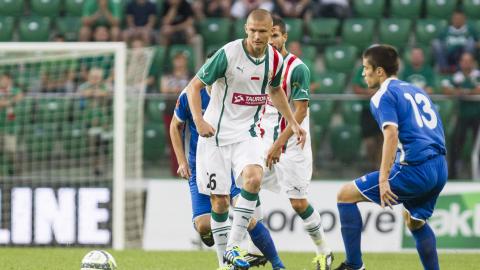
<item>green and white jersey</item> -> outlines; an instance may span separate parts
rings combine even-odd
[[[446,44],[448,52],[457,48],[462,47],[466,45],[468,41],[472,39],[476,41],[478,38],[476,31],[469,25],[464,25],[460,28],[456,28],[451,25],[445,29],[439,36],[440,40],[443,40]]]
[[[310,100],[310,72],[307,66],[296,56],[290,53],[284,58],[284,67],[282,73],[282,88],[285,92],[293,112],[294,108],[293,101],[297,100]],[[266,108],[262,115],[261,123],[261,127],[264,131],[264,137],[266,136],[267,141],[272,142],[276,140],[281,132],[285,129],[287,125],[286,121],[279,112],[273,105],[270,99],[268,99]],[[301,124],[302,128],[309,132],[309,111]],[[286,144],[291,145],[296,145],[296,139],[293,135]]]
[[[213,140],[206,140],[219,146],[227,145],[242,141],[252,137],[256,137],[260,135],[258,126],[261,112],[267,100],[269,86],[278,87],[280,83],[283,65],[283,60],[279,52],[268,45],[265,55],[262,59],[254,59],[247,52],[243,40],[239,39],[226,44],[202,66],[196,75],[205,85],[212,85],[210,101],[203,118],[217,130]]]

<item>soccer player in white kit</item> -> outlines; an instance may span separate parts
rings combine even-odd
[[[283,63],[280,53],[268,44],[272,31],[272,17],[267,10],[256,9],[249,14],[245,27],[247,38],[233,41],[224,46],[200,69],[187,88],[187,94],[193,118],[200,136],[197,148],[197,184],[200,192],[211,196],[212,205],[211,226],[217,250],[217,256],[226,248],[223,258],[237,269],[248,269],[249,265],[240,252],[238,246],[245,234],[257,203],[265,164],[263,144],[261,140],[258,126],[261,112],[269,95],[275,106],[289,122],[291,128],[297,137],[297,142],[302,148],[305,142],[306,132],[294,118],[286,97],[280,85]],[[241,193],[235,205],[232,226],[228,220],[229,198],[232,170],[238,186],[242,186]],[[200,98],[200,90],[206,85],[212,85],[211,100],[205,113],[202,117]]]
[[[307,199],[307,193],[312,174],[312,159],[311,140],[309,132],[309,110],[308,106],[310,97],[310,72],[307,66],[296,56],[288,52],[285,47],[288,35],[284,21],[278,17],[273,17],[273,33],[269,43],[280,52],[284,60],[284,67],[282,71],[282,88],[285,92],[293,108],[295,118],[307,132],[306,142],[304,149],[296,145],[292,130],[286,125],[286,121],[272,103],[268,102],[262,114],[260,126],[263,134],[262,138],[267,152],[267,164],[268,168],[261,187],[276,192],[284,191],[289,198],[292,207],[303,220],[304,226],[316,247],[316,257],[312,260],[317,270],[330,270],[333,258],[332,252],[326,241],[320,215],[309,203]]]

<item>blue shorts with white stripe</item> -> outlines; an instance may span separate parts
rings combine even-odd
[[[438,197],[444,186],[446,184],[448,173],[446,160],[444,155],[439,155],[418,165],[403,165],[395,163],[392,168],[389,179],[390,188],[398,197],[397,202],[402,203],[414,219],[425,220],[431,217]],[[379,183],[379,172],[375,171],[358,178],[354,182],[359,191],[370,201],[380,204]]]

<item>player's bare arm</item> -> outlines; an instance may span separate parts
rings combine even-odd
[[[204,119],[202,114],[201,103],[201,97],[200,92],[203,87],[205,87],[205,84],[195,76],[191,81],[187,87],[187,94],[189,105],[192,115],[194,121],[199,135],[203,137],[212,137],[215,133],[215,129],[208,123]]]
[[[184,127],[184,123],[178,120],[175,115],[172,119],[169,130],[170,136],[174,150],[179,166],[177,170],[177,174],[182,178],[189,179],[191,175],[191,173],[185,154],[183,146],[181,131],[182,131]]]
[[[392,205],[397,203],[398,196],[391,191],[390,186],[388,180],[393,163],[395,159],[396,152],[398,143],[398,128],[393,125],[388,125],[384,127],[383,132],[384,140],[382,152],[382,157],[380,170],[379,181],[380,196],[381,202],[381,206],[383,209],[386,205],[392,208]]]
[[[282,115],[286,119],[288,123],[288,128],[289,126],[297,137],[297,144],[300,144],[303,149],[306,139],[306,131],[302,128],[301,128],[299,124],[295,119],[291,110],[288,103],[287,98],[284,92],[280,86],[276,87],[271,87],[270,90],[269,95],[271,99],[273,104]]]
[[[267,156],[267,166],[271,169],[272,165],[279,161],[283,146],[284,146],[290,137],[294,134],[293,131],[289,125],[279,136],[269,150]],[[301,124],[307,115],[308,109],[308,100],[295,100],[293,103],[295,108],[294,115],[295,120]]]

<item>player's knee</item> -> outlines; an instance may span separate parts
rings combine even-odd
[[[294,209],[296,213],[304,213],[308,206],[308,201],[304,199],[290,199],[291,205],[293,209]]]
[[[410,231],[414,231],[419,229],[426,223],[422,220],[420,220],[414,219],[412,218],[409,212],[405,211],[404,210],[403,214],[406,226],[408,227]]]
[[[223,213],[228,211],[229,207],[230,199],[228,195],[212,195],[211,198],[212,209],[217,213]]]
[[[244,183],[243,185],[246,190],[250,192],[259,192],[262,178],[263,176],[263,171],[261,167],[256,165],[248,165],[244,170],[242,174],[243,180],[244,178]]]
[[[358,190],[355,185],[355,184],[351,182],[342,186],[340,190],[337,194],[337,202],[340,203],[355,203],[366,200]]]
[[[244,180],[243,188],[247,191],[254,193],[258,193],[260,189],[261,181],[260,179],[254,178],[255,179]]]
[[[343,203],[348,202],[350,198],[349,193],[348,185],[343,185],[339,191],[337,193],[337,202]]]
[[[406,225],[410,231],[414,231],[419,229],[424,226],[425,222],[421,220],[416,220],[411,218],[406,220],[405,219]]]

